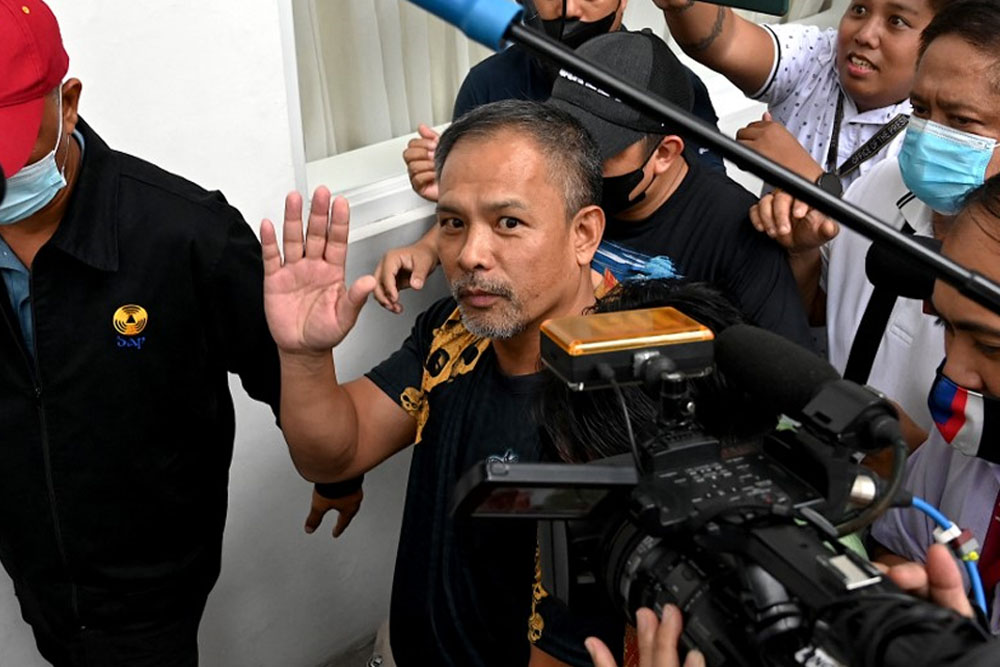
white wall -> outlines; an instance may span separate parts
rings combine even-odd
[[[48,0],[60,21],[71,61],[70,74],[84,81],[81,114],[111,146],[140,156],[211,189],[220,189],[256,228],[263,216],[281,217],[283,196],[296,183],[289,115],[281,38],[286,19],[275,0],[162,0],[142,2],[119,0]],[[307,537],[302,530],[311,487],[297,476],[268,409],[250,401],[234,381],[238,427],[222,578],[212,596],[201,633],[202,665],[314,667],[367,638],[386,614],[408,458],[392,461],[367,477],[364,508],[345,535],[334,543],[327,530]],[[348,344],[338,352],[338,368],[345,378],[362,373],[401,341],[410,324],[370,306]],[[37,667],[47,664],[37,656],[29,629],[21,620],[8,578],[0,571],[0,667]],[[402,228],[352,244],[350,266],[353,273],[370,270],[383,245],[409,242],[418,231]],[[420,300],[407,303],[409,316],[422,309]],[[417,295],[426,303],[431,294]]]

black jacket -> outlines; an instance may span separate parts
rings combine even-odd
[[[13,578],[27,621],[41,620],[57,629],[160,618],[173,608],[204,598],[218,575],[235,425],[227,372],[238,373],[248,394],[277,408],[279,385],[277,354],[263,315],[261,250],[253,231],[219,193],[211,193],[147,163],[112,150],[82,121],[79,128],[85,140],[82,168],[66,214],[52,239],[38,253],[32,265],[31,294],[36,344],[35,355],[27,353],[2,280],[0,288],[0,559]],[[137,304],[144,312],[120,307]]]

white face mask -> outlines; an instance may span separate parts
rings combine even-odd
[[[60,90],[59,101],[59,129],[55,146],[44,158],[23,168],[6,180],[7,193],[0,207],[0,225],[14,224],[28,218],[49,204],[67,183],[65,176],[65,164],[68,157],[68,151],[61,170],[57,165],[56,153],[61,143],[63,123],[62,116],[62,96]]]

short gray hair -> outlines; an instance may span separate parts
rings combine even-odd
[[[560,109],[537,102],[518,100],[505,100],[478,107],[457,119],[441,136],[435,154],[435,167],[438,179],[449,154],[457,143],[467,136],[482,139],[493,136],[504,130],[515,130],[531,138],[548,161],[552,171],[562,182],[566,212],[568,220],[586,205],[600,205],[602,181],[602,168],[599,150],[585,128],[573,117]]]

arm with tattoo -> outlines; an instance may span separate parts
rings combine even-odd
[[[682,49],[694,58],[696,54],[701,53],[711,48],[716,42],[723,31],[724,25],[727,15],[731,15],[731,10],[722,6],[717,6],[716,18],[711,30],[705,37],[694,42],[678,42]],[[689,7],[695,5],[692,2]]]
[[[736,15],[727,7],[689,0],[653,0],[663,11],[670,31],[679,46],[692,58],[721,73],[747,94],[755,92],[762,87],[770,73],[774,60],[774,48],[769,34],[765,29]]]

